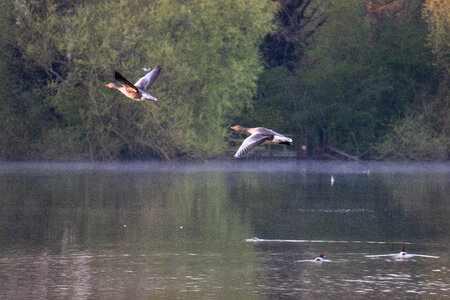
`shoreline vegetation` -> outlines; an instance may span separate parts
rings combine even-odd
[[[419,161],[447,161],[450,153],[450,68],[448,35],[450,31],[449,2],[438,0],[351,0],[347,1],[325,0],[228,0],[217,2],[205,0],[182,1],[72,0],[67,1],[29,0],[25,1],[3,1],[0,5],[0,74],[0,161],[78,161],[189,160],[230,159],[244,136],[228,129],[235,124],[252,127],[262,126],[285,134],[294,141],[291,148],[260,146],[247,159],[264,159],[269,158]],[[156,103],[135,102],[104,87],[114,78],[114,69],[128,78],[140,78],[146,73],[141,69],[161,64],[161,73],[152,88],[152,94],[159,99]]]

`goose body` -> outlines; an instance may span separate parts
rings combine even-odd
[[[151,87],[158,77],[161,70],[161,68],[158,64],[154,69],[141,78],[134,84],[133,84],[124,77],[119,72],[115,71],[115,78],[120,84],[110,83],[104,86],[110,88],[117,89],[129,98],[138,101],[156,101],[158,100],[146,91]]]
[[[292,143],[292,139],[289,138],[270,129],[262,127],[249,128],[238,125],[230,127],[234,130],[240,132],[245,132],[251,135],[245,139],[239,148],[234,156],[235,158],[239,158],[243,156],[257,146],[260,145],[266,141],[278,144],[284,144],[289,145]]]

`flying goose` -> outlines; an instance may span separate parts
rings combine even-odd
[[[263,127],[249,128],[244,127],[239,125],[235,125],[230,128],[236,131],[250,133],[251,135],[245,139],[239,148],[234,156],[235,158],[239,158],[247,153],[257,146],[262,144],[263,142],[267,141],[278,144],[284,144],[289,145],[292,143],[292,139],[286,137],[272,130]]]
[[[138,101],[157,101],[157,99],[146,92],[153,84],[156,80],[161,70],[161,66],[156,65],[154,69],[138,80],[134,85],[130,82],[117,71],[115,71],[115,78],[120,84],[110,83],[104,86],[115,89],[116,89],[123,93],[126,96],[131,99]]]

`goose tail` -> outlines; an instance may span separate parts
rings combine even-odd
[[[275,143],[286,145],[291,145],[292,141],[292,139],[287,137],[281,136],[279,136],[275,135],[273,141]]]

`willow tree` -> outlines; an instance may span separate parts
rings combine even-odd
[[[232,118],[241,113],[244,106],[248,105],[256,86],[256,80],[261,68],[258,46],[263,37],[271,30],[274,5],[269,1],[252,0],[248,1],[230,0],[215,2],[204,0],[180,1],[96,1],[65,7],[59,6],[53,2],[32,1],[17,6],[24,24],[19,37],[23,54],[43,70],[46,82],[43,87],[45,103],[58,118],[54,125],[42,139],[53,148],[62,145],[63,152],[81,152],[95,159],[153,156],[169,159],[181,156],[194,157],[217,154],[225,145],[224,140],[228,133],[227,126]],[[115,68],[130,79],[136,79],[144,75],[141,67],[151,67],[158,63],[162,66],[162,73],[152,88],[152,94],[160,100],[156,103],[131,102],[122,95],[104,87],[105,83],[112,81]]]
[[[41,85],[46,83],[45,76],[42,71],[34,62],[29,60],[24,54],[27,46],[26,41],[22,40],[21,32],[25,31],[23,19],[15,8],[16,2],[8,1],[0,1],[0,46],[2,50],[0,54],[0,95],[0,158],[7,159],[30,158],[31,153],[36,151],[35,144],[40,138],[51,118],[48,110],[43,101]]]

